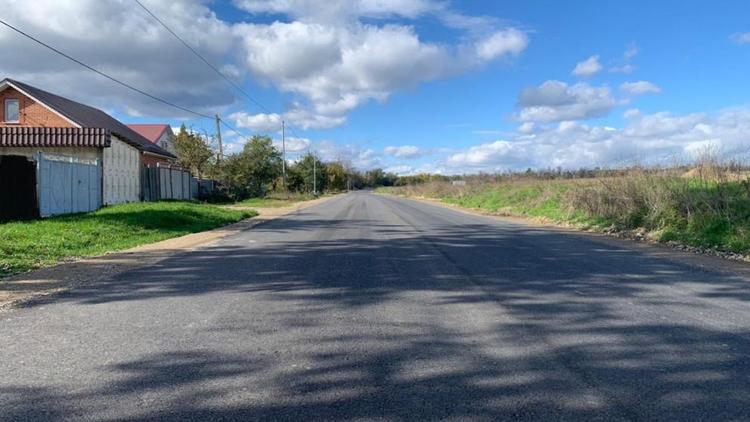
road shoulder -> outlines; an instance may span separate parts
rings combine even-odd
[[[583,238],[603,244],[607,246],[634,250],[644,255],[656,258],[660,258],[701,270],[716,272],[727,275],[735,275],[745,277],[750,277],[750,263],[744,261],[674,249],[671,245],[645,239],[639,240],[612,236],[611,234],[582,230],[577,228],[554,224],[538,219],[498,215],[446,203],[436,199],[419,197],[406,197],[383,193],[378,193],[386,196],[398,198],[449,209],[461,213],[493,219],[504,223],[536,229],[556,232],[561,234]]]
[[[287,207],[265,208],[254,208],[259,214],[258,216],[216,229],[166,240],[100,256],[81,259],[16,275],[0,280],[0,312],[44,300],[82,284],[91,283],[108,279],[124,272],[153,265],[176,254],[207,246],[221,239],[250,229],[264,223],[328,201],[337,196],[327,196],[318,199],[296,203]]]

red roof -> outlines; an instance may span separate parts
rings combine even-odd
[[[166,130],[170,129],[170,126],[166,124],[129,124],[128,127],[136,132],[153,143],[157,143],[159,139]]]

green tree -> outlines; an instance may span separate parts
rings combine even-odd
[[[341,191],[346,190],[349,178],[347,170],[342,163],[338,162],[333,162],[326,165],[327,177],[328,177],[327,186],[328,190]]]
[[[270,137],[254,135],[240,153],[231,155],[225,160],[224,167],[225,178],[237,197],[262,196],[270,189],[271,185],[281,174],[281,153],[274,147]]]
[[[291,189],[293,184],[296,191],[300,192],[309,193],[313,193],[313,174],[315,174],[316,183],[315,187],[319,193],[327,190],[328,179],[327,166],[315,156],[309,152],[290,168],[289,183]]]
[[[210,144],[206,138],[196,133],[189,132],[183,123],[180,129],[174,140],[174,146],[179,165],[188,169],[196,176],[202,177],[205,169],[214,154]]]

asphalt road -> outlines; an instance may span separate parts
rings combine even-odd
[[[124,273],[107,282],[84,286],[47,302],[0,314],[0,420],[405,420],[428,419],[529,420],[750,420],[750,285],[746,276],[703,269],[666,259],[627,245],[516,225],[422,203],[358,192],[265,224],[194,251],[177,255],[154,266]]]

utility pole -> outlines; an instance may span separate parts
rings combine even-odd
[[[316,196],[317,194],[317,185],[316,166],[316,162],[317,160],[315,155],[314,154],[312,155],[313,159],[313,195]]]
[[[219,151],[218,156],[218,160],[216,161],[220,162],[223,158],[223,146],[221,134],[221,120],[218,114],[215,115],[216,130],[216,134],[218,145]]]
[[[285,122],[286,121],[282,120],[282,175],[284,191],[287,192],[287,185],[286,164],[285,140]]]

